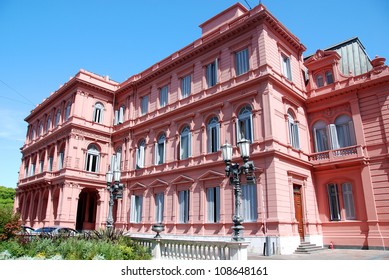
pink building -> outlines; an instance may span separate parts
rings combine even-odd
[[[124,229],[134,236],[154,236],[152,225],[161,221],[165,226],[164,237],[216,240],[230,240],[234,205],[233,187],[226,176],[220,146],[227,141],[235,145],[243,137],[251,141],[251,159],[255,164],[256,183],[242,181],[242,210],[245,240],[250,241],[249,251],[262,253],[266,236],[279,254],[291,254],[303,240],[323,247],[331,243],[339,247],[384,249],[389,246],[389,171],[387,138],[389,134],[389,68],[378,58],[370,61],[358,39],[352,39],[325,50],[320,50],[304,59],[305,46],[262,5],[249,10],[240,4],[236,4],[200,25],[203,35],[191,44],[121,83],[82,70],[34,109],[25,120],[29,123],[25,145],[21,148],[22,160],[15,207],[22,215],[22,222],[35,227],[47,225],[62,225],[84,230],[104,228],[107,222],[109,194],[106,188],[105,175],[110,168],[112,154],[117,156],[122,174],[121,182],[125,185],[123,198],[115,201],[113,212],[115,227]],[[241,161],[236,147],[233,160]]]

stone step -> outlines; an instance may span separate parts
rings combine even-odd
[[[315,245],[317,244],[312,244],[308,242],[301,242],[301,243],[295,251],[295,254],[308,254],[319,251],[324,249],[323,247],[319,246]]]

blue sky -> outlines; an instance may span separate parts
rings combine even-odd
[[[102,75],[107,75],[116,81],[121,82],[196,40],[201,35],[200,24],[238,1],[234,0],[159,0],[138,1],[126,0],[18,0],[0,0],[0,184],[9,187],[16,187],[21,157],[20,148],[23,144],[26,132],[26,125],[24,119],[34,107],[77,73],[81,68]],[[368,1],[354,0],[329,0],[325,1],[301,0],[288,1],[274,0],[262,0],[262,2],[274,16],[296,35],[307,48],[306,55],[356,36],[360,38],[371,58],[377,55],[389,58],[389,0],[372,0]],[[259,1],[249,0],[240,2],[248,8],[256,6]]]

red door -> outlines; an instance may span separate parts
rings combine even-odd
[[[295,213],[295,217],[298,223],[298,232],[300,236],[301,241],[302,240],[304,239],[304,235],[303,216],[302,201],[301,186],[297,185],[295,185],[293,186],[294,196],[294,201]]]

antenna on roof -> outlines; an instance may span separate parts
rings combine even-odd
[[[248,2],[245,0],[245,2],[251,11],[251,9],[252,9]]]

